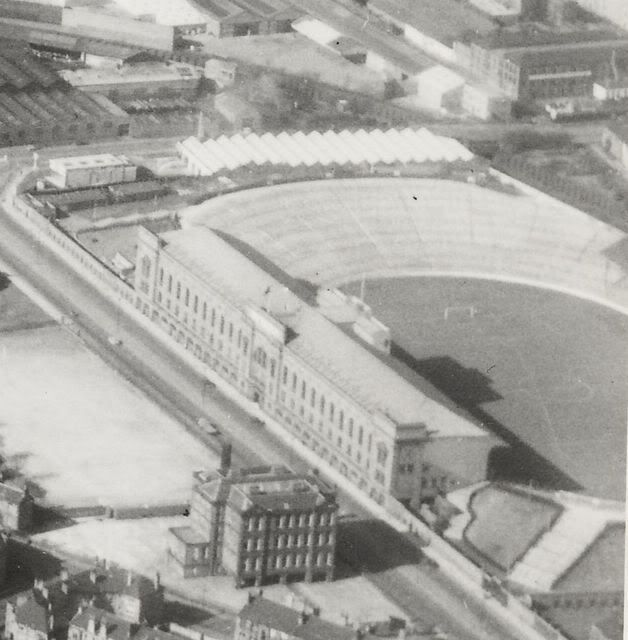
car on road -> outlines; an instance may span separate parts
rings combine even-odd
[[[213,422],[204,417],[200,417],[197,421],[197,425],[205,432],[210,435],[215,435],[219,433],[218,426]]]

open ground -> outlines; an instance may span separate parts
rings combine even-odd
[[[0,452],[9,464],[38,487],[38,495],[45,504],[71,506],[94,504],[117,506],[136,504],[158,504],[187,501],[194,482],[193,470],[211,468],[217,464],[215,458],[177,423],[83,345],[76,336],[53,322],[11,285],[0,289]]]
[[[394,343],[393,354],[427,378],[442,391],[515,446],[515,453],[500,462],[515,479],[571,489],[583,489],[592,495],[623,500],[625,495],[626,459],[626,411],[628,319],[608,309],[566,295],[525,286],[469,279],[443,278],[404,278],[367,281],[365,299],[376,315],[391,328]],[[359,282],[345,288],[359,294]]]

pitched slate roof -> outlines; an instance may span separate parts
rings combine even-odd
[[[249,621],[253,624],[260,624],[302,640],[354,640],[356,632],[352,629],[328,622],[315,615],[306,615],[302,624],[300,624],[300,612],[285,606],[273,602],[264,598],[256,598],[244,606],[239,615],[240,621]]]
[[[15,615],[17,623],[29,628],[43,633],[48,634],[50,630],[49,625],[49,614],[46,606],[38,602],[31,596],[22,604],[16,606],[15,611]]]
[[[71,619],[70,624],[86,631],[90,620],[94,620],[97,631],[101,624],[106,624],[107,638],[113,640],[128,640],[131,635],[131,624],[111,613],[94,607],[87,607],[79,612]]]

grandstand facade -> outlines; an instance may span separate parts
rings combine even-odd
[[[127,134],[129,129],[129,116],[104,96],[89,96],[68,86],[57,74],[49,69],[23,48],[12,43],[4,46],[0,58],[0,147],[25,144],[51,144],[66,141],[90,141],[101,138],[109,138]]]
[[[155,235],[142,228],[138,242],[135,283],[138,308],[210,368],[216,371],[245,396],[257,403],[267,415],[378,503],[385,504],[389,496],[414,505],[438,492],[474,483],[486,477],[490,451],[501,442],[463,413],[449,406],[429,384],[417,375],[411,379],[392,367],[391,362],[355,337],[339,319],[334,320],[291,283],[277,279],[209,229],[196,228]]]

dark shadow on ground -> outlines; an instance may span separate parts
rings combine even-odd
[[[164,605],[163,619],[185,626],[190,626],[203,623],[212,618],[212,614],[207,611],[201,609],[178,601],[166,601]]]
[[[11,282],[9,277],[6,273],[0,272],[0,291],[7,289]]]
[[[489,480],[500,480],[526,484],[546,489],[574,491],[582,490],[582,486],[544,457],[481,407],[482,403],[500,400],[501,396],[491,388],[492,381],[489,377],[475,369],[468,369],[451,357],[436,357],[419,360],[394,342],[392,348],[392,355],[425,379],[486,428],[501,439],[505,446],[494,448],[489,457],[487,476]]]
[[[41,533],[69,527],[77,523],[74,519],[54,508],[41,506],[36,504],[34,507],[33,518],[33,525],[29,533]]]
[[[408,533],[400,533],[382,521],[374,519],[341,519],[338,524],[337,535],[337,578],[344,578],[366,573],[378,573],[387,571],[400,566],[415,565],[420,563],[433,564],[421,550],[419,539]]]
[[[35,578],[46,580],[54,578],[62,570],[62,562],[54,556],[13,538],[9,538],[7,542],[7,556],[6,579],[2,589],[2,595],[20,592],[31,587]]]

